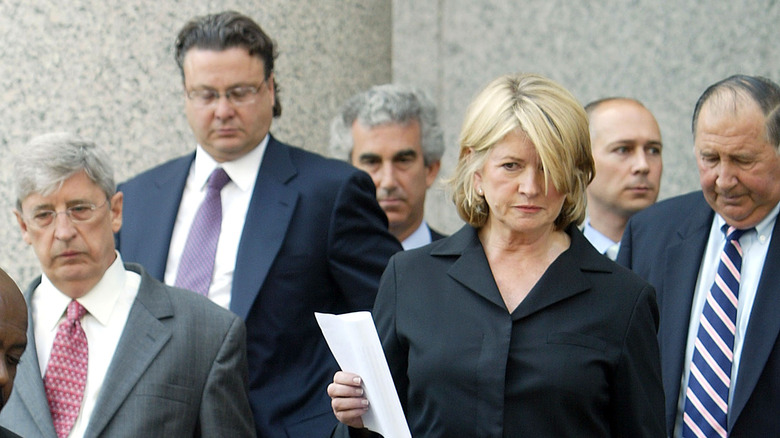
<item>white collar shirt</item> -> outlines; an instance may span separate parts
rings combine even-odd
[[[742,348],[758,286],[780,206],[780,202],[755,228],[755,230],[742,235],[739,240],[743,253],[738,300],[733,359],[728,405],[732,404],[734,389],[738,383],[739,370]],[[674,433],[675,437],[682,437],[682,418],[684,410],[686,391],[695,341],[698,331],[700,318],[708,293],[714,281],[721,253],[725,244],[726,237],[722,230],[725,221],[719,214],[715,214],[711,227],[707,244],[700,268],[692,305],[683,372],[678,400],[678,409]]]
[[[619,242],[615,242],[591,226],[590,222],[588,217],[585,222],[582,231],[584,235],[587,239],[600,253],[605,254],[609,248],[616,244],[619,244]]]
[[[216,167],[222,167],[231,179],[221,191],[222,215],[221,229],[216,252],[213,277],[209,288],[208,297],[217,304],[227,309],[230,305],[233,274],[235,269],[237,252],[260,166],[269,140],[268,134],[263,141],[255,148],[244,156],[233,161],[217,163],[199,144],[185,185],[170,243],[164,278],[165,284],[174,285],[181,257],[195,216],[206,195],[208,178]]]
[[[70,437],[80,437],[84,435],[108,370],[125,326],[131,308],[137,295],[141,279],[139,274],[125,269],[121,257],[118,252],[116,258],[93,289],[77,300],[87,311],[81,322],[88,344],[88,365],[86,386],[79,415],[70,432]],[[45,374],[59,324],[66,319],[66,309],[72,299],[58,290],[44,274],[32,297],[31,304],[34,326],[35,345],[42,378]]]
[[[414,249],[428,244],[432,242],[430,230],[425,220],[423,220],[418,228],[401,243],[404,250]]]

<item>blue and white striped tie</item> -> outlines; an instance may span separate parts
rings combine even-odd
[[[742,258],[742,249],[738,240],[746,231],[729,227],[726,231],[726,243],[721,254],[715,281],[707,297],[700,319],[690,370],[684,410],[683,437],[727,437],[727,423],[728,401],[732,367],[736,320]]]

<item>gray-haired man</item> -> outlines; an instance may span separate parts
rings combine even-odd
[[[440,160],[444,150],[442,130],[439,125],[435,106],[422,91],[400,85],[386,84],[376,86],[349,99],[331,123],[330,149],[332,156],[350,161],[354,165],[370,174],[376,187],[377,200],[388,217],[390,231],[402,244],[405,250],[425,245],[444,236],[429,228],[424,219],[424,209],[426,190],[433,184],[440,169]]]

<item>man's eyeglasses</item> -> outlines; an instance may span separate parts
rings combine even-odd
[[[187,91],[187,98],[197,107],[204,108],[216,104],[222,95],[232,104],[236,106],[248,105],[255,102],[257,95],[261,90],[259,86],[238,86],[225,90],[224,94],[212,89],[196,89]]]
[[[45,228],[51,225],[59,214],[66,214],[73,223],[80,223],[89,221],[95,217],[96,210],[108,204],[108,199],[98,206],[92,203],[81,203],[70,206],[66,210],[58,212],[50,209],[41,209],[37,210],[31,215],[25,218],[37,228]]]

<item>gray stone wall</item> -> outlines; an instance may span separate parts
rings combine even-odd
[[[280,54],[276,66],[276,77],[281,88],[282,115],[270,129],[281,140],[323,153],[327,151],[328,123],[338,106],[350,95],[373,84],[391,81],[391,0],[330,0],[316,1],[284,0],[185,1],[159,0],[0,0],[0,213],[0,237],[4,243],[0,256],[0,264],[23,288],[40,272],[31,249],[23,243],[12,211],[14,204],[9,151],[21,148],[30,137],[46,132],[67,130],[92,138],[109,150],[114,158],[118,182],[164,161],[192,150],[196,144],[184,117],[181,79],[173,58],[173,42],[180,27],[191,17],[233,8],[254,18],[277,42]]]
[[[662,198],[698,188],[698,178],[691,152],[690,118],[694,102],[708,84],[737,72],[762,75],[780,81],[780,47],[776,43],[776,23],[780,22],[780,6],[773,0],[726,1],[722,0],[527,0],[523,1],[455,0],[276,0],[190,1],[169,0],[0,0],[0,236],[3,240],[0,263],[23,286],[39,272],[32,251],[22,242],[12,213],[13,199],[8,154],[35,134],[66,129],[93,138],[113,153],[119,180],[193,149],[193,138],[184,116],[180,77],[172,58],[172,43],[178,29],[192,16],[233,8],[254,17],[279,44],[280,54],[276,67],[284,111],[271,130],[280,139],[325,154],[329,120],[341,104],[354,93],[375,84],[392,81],[425,87],[439,105],[447,146],[441,176],[449,177],[456,159],[458,133],[463,114],[473,95],[496,75],[515,71],[539,72],[560,82],[584,103],[610,94],[640,98],[659,120],[665,145]],[[432,226],[451,233],[461,225],[445,189],[440,184],[429,192],[427,217]]]
[[[742,2],[719,0],[678,1],[674,0],[528,0],[521,1],[451,0],[424,2],[412,0],[393,0],[393,77],[396,82],[417,83],[427,88],[439,105],[448,148],[440,174],[450,176],[456,159],[458,133],[464,112],[472,97],[488,82],[501,74],[518,71],[539,73],[556,80],[573,92],[583,104],[601,97],[620,95],[638,98],[654,113],[660,124],[664,145],[664,169],[661,198],[698,189],[698,176],[692,154],[691,117],[695,101],[707,86],[734,73],[762,75],[780,82],[780,47],[777,43],[777,25],[780,21],[780,5],[774,0],[749,0]],[[461,225],[447,193],[440,187],[430,192],[426,211],[429,222],[445,231],[453,231]]]

